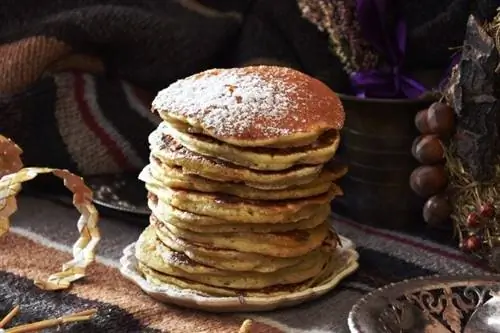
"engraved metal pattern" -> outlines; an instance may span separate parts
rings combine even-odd
[[[491,305],[488,309],[488,304],[497,299],[492,293],[500,284],[500,275],[487,275],[485,276],[438,276],[418,278],[388,285],[373,292],[364,297],[354,306],[349,315],[348,322],[351,333],[462,333],[469,332],[500,333],[500,330],[491,329],[486,331],[478,331],[470,325],[481,325],[475,321],[468,322],[475,311],[482,314],[491,312]],[[500,320],[500,312],[493,312],[494,320]],[[484,318],[476,314],[475,317],[481,317],[484,323]]]

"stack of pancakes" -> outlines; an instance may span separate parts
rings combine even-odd
[[[347,171],[331,162],[339,143],[339,131],[344,121],[344,113],[338,97],[321,82],[297,71],[283,67],[260,66],[231,69],[217,69],[206,71],[176,82],[159,93],[153,103],[153,111],[158,112],[164,122],[150,135],[150,164],[139,174],[149,193],[148,200],[152,212],[149,226],[142,234],[136,245],[136,256],[142,273],[150,283],[175,286],[214,296],[231,296],[242,295],[263,296],[287,293],[319,284],[331,277],[335,269],[338,238],[327,221],[330,211],[330,201],[342,191],[333,183]]]

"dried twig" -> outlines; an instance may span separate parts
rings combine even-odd
[[[253,322],[251,319],[246,319],[242,324],[238,332],[239,333],[250,333]]]
[[[16,305],[0,322],[0,328],[2,328],[10,322],[18,313],[20,308],[19,305]]]
[[[64,316],[57,318],[45,320],[38,322],[27,324],[20,325],[9,329],[5,329],[5,333],[19,333],[34,332],[39,331],[43,329],[50,328],[65,324],[77,322],[86,321],[92,319],[93,315],[97,313],[97,309],[92,309]]]

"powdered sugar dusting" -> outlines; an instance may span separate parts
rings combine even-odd
[[[270,138],[290,135],[292,131],[308,130],[308,122],[317,122],[321,115],[303,113],[310,110],[307,105],[313,103],[317,106],[331,104],[331,96],[314,95],[310,89],[309,77],[292,69],[267,66],[227,69],[214,69],[200,73],[174,83],[159,93],[153,102],[153,109],[173,117],[187,120],[191,125],[200,127],[219,137],[233,137],[249,139]]]
[[[154,108],[172,111],[176,111],[188,118],[193,117],[197,119],[201,116],[205,128],[215,130],[221,134],[230,136],[245,132],[251,127],[255,127],[272,136],[288,135],[289,129],[278,126],[264,126],[270,121],[277,124],[286,117],[292,106],[290,102],[289,92],[296,87],[286,87],[282,82],[267,82],[256,74],[240,75],[234,72],[220,72],[218,76],[207,73],[176,82],[158,95],[154,102]],[[269,119],[265,122],[261,121],[263,116]]]

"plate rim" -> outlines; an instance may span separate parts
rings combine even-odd
[[[231,312],[238,312],[259,311],[259,307],[264,308],[262,311],[279,308],[286,302],[297,304],[310,299],[316,298],[325,294],[336,287],[342,280],[356,271],[359,266],[358,260],[360,255],[355,249],[354,243],[346,237],[340,236],[344,245],[340,250],[347,256],[346,265],[342,270],[328,279],[326,283],[315,287],[284,295],[278,295],[270,297],[213,297],[200,295],[195,292],[189,292],[183,297],[181,288],[176,288],[175,294],[167,292],[169,290],[158,290],[158,287],[153,286],[145,279],[133,268],[135,259],[134,250],[136,241],[126,246],[120,259],[120,271],[122,275],[148,294],[160,294],[164,295],[171,300],[170,304],[178,304],[175,302],[186,301],[194,303],[197,309],[202,309],[207,311],[222,312],[229,312],[225,308],[231,307]]]
[[[366,305],[372,300],[379,300],[383,302],[387,302],[395,296],[393,295],[401,296],[403,291],[426,290],[422,287],[428,286],[433,289],[439,288],[440,285],[447,286],[460,286],[468,282],[477,281],[485,284],[500,285],[500,274],[492,273],[483,273],[479,275],[475,274],[448,274],[444,275],[440,274],[421,276],[387,284],[368,293],[361,298],[352,306],[347,319],[348,327],[351,333],[374,333],[375,331],[362,326],[359,321],[366,317],[371,307]],[[390,292],[389,296],[383,294]],[[410,285],[411,288],[405,287]]]

